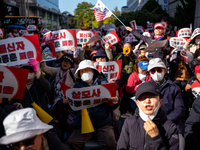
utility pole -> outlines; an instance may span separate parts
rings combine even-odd
[[[28,26],[30,24],[29,13],[29,0],[27,0],[28,13]]]

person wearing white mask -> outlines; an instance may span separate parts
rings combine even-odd
[[[149,75],[147,71],[149,62],[147,57],[145,56],[141,56],[139,57],[138,57],[135,64],[133,69],[133,73],[129,76],[127,83],[126,90],[127,93],[131,94],[135,94],[136,91],[138,86],[144,82],[146,81],[150,81],[151,80],[151,76]]]
[[[120,136],[117,145],[117,150],[122,150],[127,149],[131,150],[136,149],[144,149],[148,150],[152,149],[157,150],[159,149],[178,150],[179,146],[179,138],[177,129],[174,123],[167,119],[165,112],[160,108],[163,102],[160,89],[157,85],[150,82],[143,83],[137,88],[136,93],[135,102],[138,107],[135,112],[133,116],[126,118],[125,122],[124,122]]]
[[[28,64],[25,64],[20,68],[29,70],[26,86],[23,99],[12,99],[12,103],[16,103],[17,102],[22,104],[23,108],[32,107],[31,103],[35,102],[38,105],[44,110],[48,113],[51,114],[51,113],[46,102],[46,98],[45,95],[51,88],[49,83],[48,80],[46,80],[39,69],[38,65],[38,61],[34,59],[30,59],[28,62]]]
[[[181,121],[181,120],[184,116],[185,112],[185,108],[183,100],[181,95],[181,91],[179,86],[178,86],[174,83],[167,77],[165,77],[166,69],[166,67],[163,61],[159,58],[153,58],[155,59],[151,59],[149,62],[148,70],[150,74],[152,79],[150,82],[155,84],[160,88],[162,97],[163,98],[163,102],[161,106],[162,110],[163,109],[167,116],[167,118],[177,125],[177,127],[180,137],[181,142],[185,141],[184,140],[182,135],[183,135],[184,130],[184,126],[182,126]],[[180,144],[183,145],[184,145],[184,143]]]
[[[112,97],[108,100],[114,105],[112,106],[107,103],[103,103],[99,105],[94,107],[88,108],[89,115],[95,131],[93,133],[81,134],[81,111],[77,112],[76,116],[76,120],[74,122],[77,124],[73,124],[76,128],[73,132],[71,136],[69,138],[67,142],[72,149],[77,149],[75,150],[81,149],[84,144],[85,143],[94,136],[95,136],[102,150],[103,149],[116,150],[116,144],[114,132],[113,127],[113,121],[112,117],[113,109],[117,108],[119,106],[120,102],[119,98],[117,97]],[[104,84],[108,82],[105,76],[102,75],[95,67],[92,61],[88,60],[83,60],[85,61],[81,61],[77,70],[74,75],[77,80],[77,81],[74,86],[74,88],[81,88],[98,85]]]

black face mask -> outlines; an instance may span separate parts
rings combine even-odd
[[[24,66],[20,68],[29,70],[29,72],[34,72],[33,67],[31,66]]]

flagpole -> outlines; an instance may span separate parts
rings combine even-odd
[[[123,26],[125,26],[123,22],[113,13],[111,14],[115,15],[113,16],[117,18],[115,19],[119,19],[118,20]]]

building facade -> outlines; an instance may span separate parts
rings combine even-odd
[[[38,16],[42,17],[41,21],[43,21],[38,25],[42,28],[46,28],[51,30],[55,30],[59,28],[60,26],[60,20],[62,16],[59,9],[58,0],[15,0],[20,7],[20,15],[23,16],[27,16],[25,17],[32,16]]]
[[[148,0],[127,0],[127,6],[128,6],[130,11],[133,11],[140,10]],[[168,0],[156,0],[162,8],[164,10],[168,10]]]

